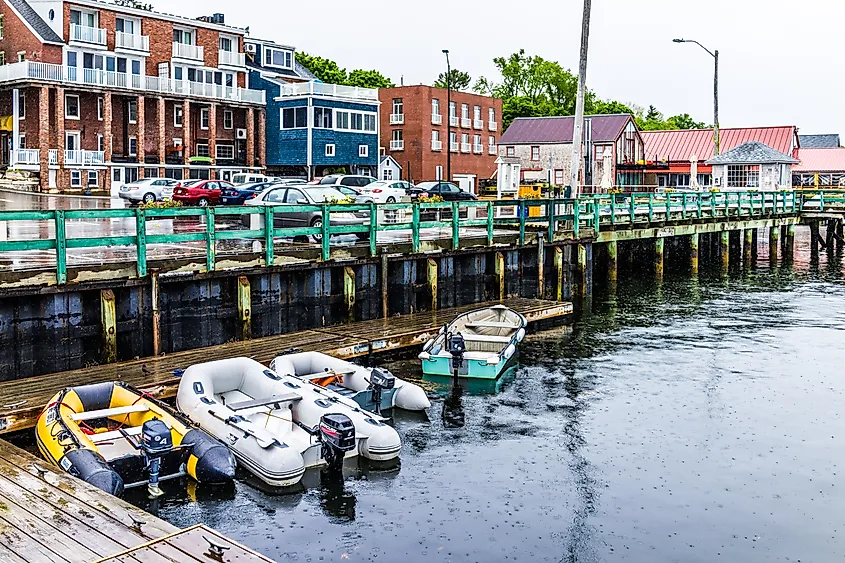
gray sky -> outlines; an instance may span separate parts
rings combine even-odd
[[[672,37],[694,38],[712,50],[720,50],[720,120],[722,127],[784,125],[797,125],[803,133],[845,133],[845,116],[837,104],[844,78],[838,78],[843,51],[841,31],[845,4],[834,0],[715,0],[692,2],[685,0],[593,0],[588,86],[602,97],[643,106],[654,105],[667,116],[687,112],[699,121],[712,122],[712,58],[694,44],[673,44]],[[506,56],[520,48],[577,71],[582,0],[536,0],[527,3],[496,0],[487,3],[438,0],[416,3],[377,0],[302,2],[208,0],[152,1],[156,9],[188,16],[224,12],[228,24],[251,27],[251,35],[295,45],[298,49],[330,58],[347,68],[376,68],[398,83],[404,74],[404,84],[431,83],[446,65],[440,49],[450,48],[452,65],[471,74],[473,81],[480,75],[495,76],[493,56]]]

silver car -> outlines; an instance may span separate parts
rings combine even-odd
[[[172,198],[174,188],[179,182],[172,179],[155,177],[153,178],[144,178],[122,186],[119,191],[119,197],[134,203],[150,203],[156,201],[161,201]]]
[[[258,196],[245,202],[246,206],[264,206],[269,205],[292,204],[314,205],[335,200],[344,200],[347,196],[333,186],[298,185],[273,187],[265,190]],[[296,227],[322,227],[322,213],[318,210],[288,211],[274,214],[274,224],[275,228]],[[369,211],[340,212],[332,211],[330,219],[332,226],[369,225]],[[355,233],[359,239],[364,240],[369,239],[369,232]],[[321,235],[313,235],[315,240],[321,240]],[[365,203],[357,199],[357,203]]]

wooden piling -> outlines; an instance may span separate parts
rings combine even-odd
[[[353,268],[349,266],[345,266],[343,275],[344,301],[346,308],[346,317],[348,322],[352,322],[354,319],[354,310],[356,293],[355,278],[355,272]]]
[[[237,299],[238,321],[238,336],[241,341],[251,339],[251,292],[249,279],[245,276],[239,276],[237,280]]]
[[[819,221],[811,221],[809,224],[811,235],[811,252],[817,252],[822,244],[819,232]]]
[[[382,318],[389,318],[389,299],[388,288],[389,284],[388,273],[388,258],[386,254],[382,254],[381,259],[381,281],[382,303]]]
[[[699,271],[699,233],[695,233],[690,236],[690,267],[692,275],[697,275]]]
[[[556,297],[557,301],[563,301],[564,274],[563,248],[556,246],[554,249],[554,263],[556,275]]]
[[[580,296],[586,295],[587,291],[587,255],[586,246],[582,244],[577,244],[577,258],[578,280],[580,292]]]
[[[825,246],[828,251],[832,251],[834,247],[834,237],[836,229],[836,219],[828,219],[826,227],[826,235]]]
[[[611,241],[607,243],[607,257],[608,281],[616,281],[618,277],[618,243],[615,241]]]
[[[103,348],[102,359],[103,363],[114,363],[117,359],[116,314],[115,297],[112,289],[104,289],[100,291],[101,303],[101,322],[103,333]]]
[[[654,244],[654,263],[655,277],[659,280],[663,279],[664,269],[664,247],[665,239],[661,237],[655,239]]]
[[[784,237],[784,245],[783,254],[785,259],[792,259],[794,254],[794,249],[795,229],[795,225],[789,225],[786,229],[786,233]]]
[[[837,246],[838,248],[842,248],[845,243],[845,237],[843,234],[843,221],[841,218],[836,220],[835,234],[836,238]]]
[[[752,264],[753,258],[753,233],[754,229],[748,228],[744,230],[743,258],[746,267],[748,267]]]
[[[769,244],[770,260],[777,260],[778,254],[779,234],[779,230],[780,230],[778,226],[772,226],[769,230]]]
[[[427,281],[431,296],[430,309],[433,311],[438,309],[438,262],[433,258],[427,258]]]
[[[161,352],[161,336],[160,317],[159,294],[159,285],[158,272],[154,271],[150,273],[151,287],[152,322],[153,355],[158,356]]]
[[[722,270],[728,270],[730,263],[730,231],[725,230],[720,232],[719,250]]]
[[[504,254],[501,252],[496,252],[495,259],[495,272],[497,281],[498,293],[498,299],[503,301],[506,297],[506,275]]]
[[[537,261],[538,283],[538,297],[544,300],[545,294],[544,266],[545,262],[544,240],[542,234],[538,235],[537,250]]]

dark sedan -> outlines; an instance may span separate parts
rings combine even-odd
[[[223,190],[220,199],[221,205],[243,205],[247,200],[255,198],[264,190],[272,185],[272,182],[258,182],[260,183],[243,184],[237,185]]]
[[[444,201],[470,201],[479,199],[474,194],[460,190],[458,186],[449,182],[422,182],[411,189],[410,195],[413,199],[417,199],[420,195],[425,194],[429,196],[438,196],[442,197]]]

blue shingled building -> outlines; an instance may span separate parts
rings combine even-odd
[[[249,71],[248,88],[265,90],[267,103],[266,116],[266,165],[268,174],[284,176],[318,177],[337,172],[377,175],[379,155],[379,103],[377,90],[322,83],[295,60],[295,48],[268,41],[249,38],[244,41]]]

